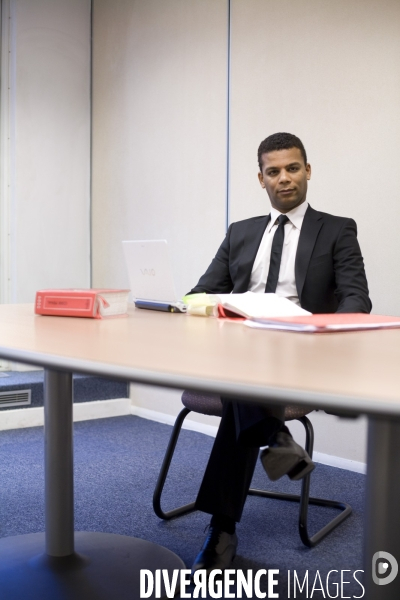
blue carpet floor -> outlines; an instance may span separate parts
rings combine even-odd
[[[144,538],[167,547],[177,554],[190,566],[204,539],[204,530],[209,520],[207,514],[195,513],[167,522],[160,521],[152,511],[152,493],[172,427],[131,416],[75,423],[74,431],[75,475],[75,510],[76,530],[111,532]],[[338,571],[329,575],[331,597],[362,597],[362,588],[353,577],[353,572],[362,568],[363,501],[365,476],[318,464],[312,476],[312,495],[350,502],[354,514],[316,548],[308,549],[301,543],[297,529],[297,505],[280,501],[251,497],[247,500],[242,520],[237,529],[239,540],[238,555],[232,565],[237,569],[279,569],[279,598],[328,598],[326,578],[329,571]],[[0,537],[44,531],[43,472],[43,428],[32,428],[0,432],[1,481],[0,496]],[[209,436],[183,430],[165,489],[164,509],[194,500],[213,440]],[[300,484],[284,479],[271,485],[261,467],[257,466],[253,482],[255,487],[298,492]],[[309,521],[311,533],[324,524],[336,512],[331,509],[311,507]],[[287,585],[288,570],[293,581],[294,569],[302,582],[308,570],[308,591],[293,593],[293,583],[289,593]],[[341,570],[345,582],[337,595],[335,583],[340,582]],[[310,592],[317,577],[313,596]],[[262,585],[268,590],[263,577]],[[362,581],[362,573],[357,575]]]

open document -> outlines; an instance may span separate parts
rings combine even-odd
[[[312,314],[289,300],[272,293],[257,294],[252,292],[247,292],[242,294],[195,294],[190,296],[186,296],[184,300],[188,307],[188,313],[205,316],[215,316],[225,318],[240,318],[244,319],[263,318],[285,317],[306,316]]]

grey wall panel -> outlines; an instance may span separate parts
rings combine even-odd
[[[93,282],[95,286],[119,286],[128,284],[121,246],[122,239],[167,239],[171,246],[178,293],[183,294],[195,283],[208,264],[224,235],[225,230],[227,42],[227,2],[223,0],[135,0],[94,0],[93,108]]]
[[[11,184],[12,237],[11,248],[11,265],[12,301],[33,303],[35,290],[45,287],[88,287],[90,277],[89,242],[90,122],[90,0],[18,0],[12,0],[12,26],[15,33],[15,82],[12,131]]]

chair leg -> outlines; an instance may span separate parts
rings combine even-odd
[[[299,514],[299,532],[301,540],[306,546],[311,547],[316,545],[351,514],[352,510],[351,506],[345,503],[318,498],[309,497],[311,472],[302,479],[300,495],[254,489],[249,489],[249,495],[296,502],[300,503]],[[161,507],[161,496],[174,452],[184,420],[191,411],[185,407],[179,414],[175,423],[156,485],[153,497],[153,508],[158,517],[166,520],[189,513],[194,511],[195,502],[177,508],[164,513]],[[308,508],[310,504],[335,508],[342,511],[324,527],[311,537],[308,532]],[[299,419],[305,428],[306,438],[305,448],[311,459],[313,454],[314,436],[313,428],[309,419],[305,416]]]
[[[316,545],[351,514],[352,510],[351,506],[345,503],[337,501],[333,501],[309,496],[311,472],[302,479],[301,491],[300,495],[286,493],[282,493],[253,489],[249,489],[249,495],[258,496],[295,502],[300,502],[299,519],[299,533],[302,541],[307,547],[312,547]],[[311,537],[309,536],[307,523],[308,517],[308,508],[310,504],[312,505],[325,506],[340,509],[341,512],[324,527]],[[299,419],[305,428],[306,436],[306,441],[305,448],[311,459],[313,452],[314,436],[312,424],[308,418],[305,416]]]
[[[183,422],[186,417],[191,411],[186,408],[182,409],[177,418],[174,425],[166,452],[162,465],[153,496],[153,509],[158,517],[165,520],[188,513],[193,512],[195,504],[194,502],[172,510],[167,512],[164,512],[161,507],[161,497],[172,459],[179,436]]]

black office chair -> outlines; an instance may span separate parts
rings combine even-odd
[[[317,544],[351,514],[352,510],[351,506],[343,502],[311,497],[309,495],[311,473],[302,479],[300,495],[255,489],[249,489],[249,495],[259,496],[300,503],[299,514],[299,532],[302,543],[311,548]],[[153,497],[153,507],[157,516],[165,520],[180,516],[194,511],[194,502],[185,505],[166,512],[161,509],[161,497],[170,465],[184,420],[191,411],[212,416],[222,416],[222,403],[219,395],[185,391],[182,396],[182,402],[185,407],[179,414],[175,422],[157,482]],[[313,536],[309,536],[307,524],[309,504],[336,508],[342,511]],[[314,436],[312,424],[306,416],[312,410],[301,407],[292,406],[285,409],[285,421],[298,420],[304,425],[306,436],[305,449],[312,459]]]

